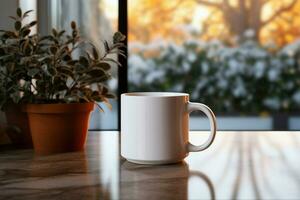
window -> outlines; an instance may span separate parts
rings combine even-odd
[[[186,92],[190,94],[191,101],[201,102],[210,106],[218,116],[218,128],[225,130],[294,130],[299,129],[299,118],[293,115],[295,111],[299,111],[300,101],[299,73],[300,45],[299,40],[300,15],[298,11],[300,7],[300,0],[269,1],[219,0],[190,0],[186,1],[178,0],[170,1],[148,0],[128,0],[128,13],[129,27],[128,31],[129,43],[128,71],[129,91],[165,91]],[[191,129],[208,129],[208,123],[199,113],[192,114],[190,125]]]
[[[100,44],[100,39],[110,38],[111,34],[121,27],[124,33],[128,33],[128,62],[122,62],[129,67],[113,71],[115,79],[108,83],[115,93],[127,91],[165,91],[186,92],[190,94],[191,101],[202,102],[211,107],[217,115],[219,129],[226,130],[299,130],[300,86],[299,77],[300,61],[300,15],[298,11],[300,7],[300,0],[267,1],[259,0],[177,0],[171,1],[145,0],[49,0],[47,1],[38,1],[38,17],[48,21],[39,28],[41,32],[53,25],[59,28],[66,28],[71,20],[77,21],[85,37]],[[114,100],[112,112],[106,109],[105,113],[93,112],[90,129],[118,129],[118,100]],[[190,127],[194,130],[208,129],[208,121],[199,113],[192,113]],[[49,26],[43,27],[47,22]]]
[[[50,2],[51,25],[59,29],[69,29],[71,21],[76,21],[80,29],[82,36],[96,44],[99,48],[103,48],[102,41],[106,40],[110,40],[114,32],[116,32],[118,28],[118,0],[84,0],[86,1],[78,0],[53,0],[48,2]],[[118,128],[118,104],[117,100],[111,100],[111,103],[114,109],[109,110],[105,105],[101,104],[105,112],[101,112],[97,107],[92,114],[89,129],[92,130],[114,130]],[[112,69],[112,73],[113,79],[112,79],[106,83],[112,91],[117,95],[118,85],[118,67],[114,66]]]

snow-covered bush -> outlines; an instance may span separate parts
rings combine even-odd
[[[229,46],[217,40],[206,42],[199,41],[199,40],[190,39],[181,44],[169,43],[158,41],[149,44],[131,43],[129,46],[129,89],[133,91],[167,91],[186,92],[191,94],[191,101],[199,101],[209,105],[218,112],[225,113],[252,113],[284,111],[289,111],[300,110],[300,41],[288,45],[280,50],[274,51],[269,50],[268,46],[262,46],[250,39],[245,41],[238,46]]]

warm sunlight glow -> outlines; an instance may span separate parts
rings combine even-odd
[[[100,2],[100,6],[101,10],[105,10],[105,12],[104,12],[106,16],[112,23],[114,30],[117,30],[118,18],[118,0],[104,0]]]
[[[255,36],[261,43],[274,42],[281,46],[287,43],[294,41],[299,38],[300,16],[299,10],[300,8],[300,0],[271,0],[267,1],[261,0],[253,1],[231,0],[229,1],[217,0],[195,1],[191,0],[185,1],[177,0],[171,1],[149,0],[128,0],[129,13],[129,41],[136,41],[149,42],[158,38],[164,38],[164,40],[181,41],[185,40],[191,36],[206,40],[219,39],[231,42],[237,38],[241,38],[246,30],[251,30],[255,32]],[[111,0],[105,0],[109,6],[114,5]]]

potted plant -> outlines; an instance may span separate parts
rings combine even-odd
[[[30,35],[31,27],[35,26],[37,22],[35,21],[26,24],[22,23],[31,11],[31,10],[24,13],[18,7],[15,17],[9,16],[14,22],[14,30],[0,30],[0,106],[1,110],[5,112],[7,123],[6,132],[13,144],[18,147],[32,148],[32,143],[31,134],[30,134],[27,115],[21,111],[22,96],[26,95],[23,89],[24,87],[28,87],[24,81],[31,77],[27,75],[26,65],[35,65],[34,61],[37,48],[37,35]]]
[[[123,55],[123,51],[118,48],[124,47],[122,41],[126,38],[122,34],[118,32],[114,34],[112,42],[103,41],[104,52],[102,52],[91,43],[84,40],[80,37],[78,28],[75,22],[71,22],[71,34],[67,34],[65,30],[59,31],[53,28],[51,34],[43,37],[37,36],[32,38],[33,47],[25,47],[34,53],[25,67],[27,77],[21,87],[20,91],[22,92],[21,101],[23,104],[23,111],[28,114],[30,129],[32,135],[35,152],[41,155],[82,150],[84,146],[86,138],[90,113],[97,104],[94,102],[103,102],[110,107],[108,98],[114,98],[114,96],[105,85],[106,81],[111,78],[110,71],[112,63],[121,64],[110,56],[112,54],[119,54]]]

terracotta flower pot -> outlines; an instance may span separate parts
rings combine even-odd
[[[27,114],[23,112],[20,105],[12,104],[7,107],[5,111],[6,121],[7,119],[7,124],[5,132],[6,132],[13,145],[18,148],[31,148],[33,147],[31,133],[30,134],[29,122]]]
[[[79,151],[84,149],[88,128],[90,114],[94,107],[94,102],[84,103],[60,104],[28,104],[24,109],[28,113],[30,128],[32,135],[34,147],[36,154],[41,155],[47,155],[51,154],[75,151]]]

